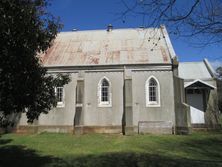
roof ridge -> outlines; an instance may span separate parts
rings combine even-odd
[[[188,62],[180,62],[180,64],[184,64],[187,63],[185,64],[191,63],[189,64],[194,63],[205,63],[202,61],[190,61]]]
[[[154,27],[142,28],[137,27],[133,28],[116,28],[115,30],[115,28],[110,32],[114,31],[119,30],[117,31],[122,30],[141,30],[145,31],[143,30],[156,29],[161,29],[161,27],[156,28]],[[66,33],[72,33],[81,32],[96,31],[108,31],[105,29],[99,29],[85,30],[78,30],[78,29],[75,31],[62,31],[57,34]]]

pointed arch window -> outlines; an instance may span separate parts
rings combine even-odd
[[[106,107],[106,106],[110,107],[111,105],[111,83],[108,78],[104,77],[100,80],[98,87],[98,92],[99,100],[98,98],[99,102],[98,103],[100,107]]]
[[[101,101],[104,102],[108,102],[109,100],[109,83],[105,78],[102,80],[101,91]]]
[[[160,86],[158,80],[153,76],[152,76],[148,78],[146,82],[146,106],[149,107],[156,107],[160,106]]]

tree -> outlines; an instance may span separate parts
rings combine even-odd
[[[1,0],[0,3],[0,76],[0,109],[2,116],[0,120],[13,113],[25,112],[29,122],[33,122],[33,120],[38,118],[41,113],[47,113],[56,103],[54,88],[58,83],[57,80],[63,80],[63,84],[69,82],[68,76],[60,76],[56,80],[53,76],[47,75],[46,70],[42,65],[39,54],[44,53],[51,45],[56,36],[57,33],[61,27],[61,25],[58,18],[53,17],[50,13],[47,12],[47,8],[48,4],[46,0]]]
[[[218,102],[219,106],[218,106],[220,111],[222,112],[222,67],[218,67],[216,70],[218,81],[217,80],[218,94]]]
[[[218,79],[222,80],[222,67],[218,67],[216,70],[217,76]]]
[[[191,0],[187,1],[173,0],[131,0],[133,1],[126,0],[122,0],[122,4],[124,5],[125,9],[119,14],[124,23],[126,19],[132,15],[135,16],[141,16],[143,20],[143,26],[148,27],[152,26],[155,27],[159,26],[161,24],[165,24],[169,29],[172,34],[187,37],[191,37],[195,36],[198,38],[199,44],[204,45],[222,42],[222,0]]]

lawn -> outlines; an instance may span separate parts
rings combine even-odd
[[[31,167],[44,166],[96,166],[94,167],[115,166],[121,167],[128,166],[137,167],[150,166],[175,166],[190,167],[194,166],[205,167],[213,167],[222,166],[222,132],[202,132],[200,133],[194,133],[191,135],[184,136],[174,135],[133,135],[129,136],[97,134],[90,134],[77,136],[69,134],[56,134],[46,133],[30,135],[8,134],[2,135],[0,138],[0,167],[9,166],[27,166]]]

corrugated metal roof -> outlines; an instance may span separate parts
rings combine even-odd
[[[179,69],[178,67],[179,73],[179,77],[185,79],[208,79],[212,78],[212,77],[209,72],[204,62],[180,62],[179,65]]]
[[[128,64],[138,64],[161,63],[171,63],[170,55],[165,38],[160,28],[158,29],[115,29],[109,32],[105,30],[80,31],[74,32],[63,32],[58,35],[53,44],[44,55],[41,56],[44,66],[72,66],[79,65],[77,66],[86,65],[101,65]]]

